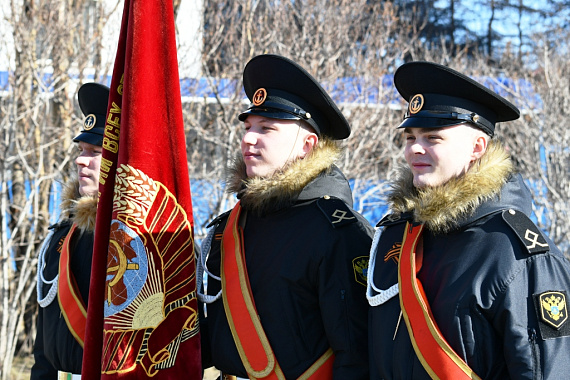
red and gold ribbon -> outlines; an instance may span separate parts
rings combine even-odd
[[[243,244],[243,231],[239,224],[241,212],[241,206],[239,201],[230,214],[222,239],[221,253],[222,257],[221,273],[222,283],[222,295],[227,319],[241,359],[250,379],[286,379],[279,365],[259,319],[250,287],[245,260],[245,252]],[[332,379],[332,370],[334,359],[332,349],[328,349],[299,379]]]
[[[62,314],[71,333],[83,348],[84,342],[87,313],[85,304],[78,289],[76,281],[70,267],[71,252],[70,251],[70,243],[78,225],[73,224],[70,229],[64,241],[60,257],[59,264],[58,300]]]
[[[432,378],[439,379],[480,379],[463,360],[455,352],[446,341],[435,322],[422,285],[416,275],[421,266],[423,256],[422,237],[423,225],[413,225],[408,223],[404,234],[400,259],[398,278],[400,293],[400,303],[403,315],[414,350],[424,368]]]

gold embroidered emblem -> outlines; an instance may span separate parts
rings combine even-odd
[[[94,114],[90,114],[86,116],[84,120],[84,130],[88,131],[89,130],[90,130],[95,126],[96,122],[96,117]]]
[[[386,262],[391,259],[392,259],[397,265],[399,261],[399,257],[402,245],[401,242],[395,242],[392,247],[386,254],[384,258],[384,262]]]
[[[369,256],[361,256],[353,259],[352,263],[353,265],[355,280],[358,283],[365,286],[367,285],[368,268],[369,262]]]
[[[262,104],[263,104],[266,99],[267,95],[267,91],[263,88],[259,88],[254,94],[252,100],[254,106],[258,106]]]
[[[415,114],[421,110],[424,104],[424,99],[423,95],[419,94],[415,94],[412,98],[409,103],[408,107],[410,114]]]
[[[346,211],[341,211],[343,210],[336,209],[332,215],[331,216],[337,219],[331,222],[334,224],[341,222],[343,220],[348,220],[355,219],[355,217],[354,216],[350,217],[346,217],[347,213]]]
[[[551,291],[540,294],[539,299],[541,307],[541,317],[544,322],[558,329],[567,321],[568,317],[565,294],[555,291]]]
[[[179,352],[184,349],[184,343],[199,332],[198,311],[194,306],[196,302],[194,259],[192,252],[194,246],[191,221],[185,210],[166,186],[150,177],[141,170],[129,165],[122,164],[117,167],[113,204],[113,214],[117,217],[112,221],[107,260],[106,297],[104,307],[104,321],[102,375],[128,372],[136,365],[141,365],[149,378],[159,374],[161,370],[173,367],[180,358]],[[164,354],[155,355],[155,350]]]

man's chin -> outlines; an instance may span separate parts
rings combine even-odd
[[[81,186],[80,184],[79,189],[79,194],[82,196],[87,196],[95,194],[98,192],[98,187],[96,186]]]
[[[413,183],[414,187],[421,189],[421,188],[425,188],[431,186],[429,178],[426,178],[422,176],[415,176],[413,180]]]

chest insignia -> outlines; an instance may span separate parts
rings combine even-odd
[[[356,282],[364,286],[368,285],[367,284],[368,271],[369,261],[369,256],[360,256],[353,259],[352,263]]]
[[[397,265],[399,261],[399,256],[401,249],[401,242],[397,242],[395,243],[394,243],[391,249],[385,254],[384,258],[384,262],[388,262],[391,258]]]
[[[64,241],[66,237],[66,235],[65,235],[61,237],[57,244],[57,248],[56,249],[59,254],[61,254],[63,246]]]

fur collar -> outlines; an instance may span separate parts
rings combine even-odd
[[[97,207],[97,196],[81,196],[79,192],[79,184],[77,179],[74,175],[63,187],[62,200],[60,207],[61,211],[61,220],[69,219],[72,223],[76,223],[79,229],[83,232],[93,232],[95,228],[95,222]]]
[[[236,193],[244,208],[258,215],[262,215],[289,206],[295,202],[301,192],[310,182],[321,174],[332,170],[334,162],[341,156],[341,149],[335,141],[325,139],[321,139],[316,147],[303,159],[293,161],[269,177],[259,177],[247,178],[245,164],[241,155],[237,155],[228,172],[227,179],[227,188],[229,193]]]
[[[510,157],[500,142],[491,139],[486,153],[478,160],[472,166],[464,175],[453,179],[441,186],[423,189],[417,189],[413,186],[411,170],[406,166],[399,169],[396,180],[393,185],[393,190],[388,199],[391,209],[396,212],[413,212],[414,220],[425,224],[428,229],[434,233],[445,233],[459,226],[461,221],[473,214],[476,209],[483,203],[499,195],[501,189],[505,184],[514,170]]]

